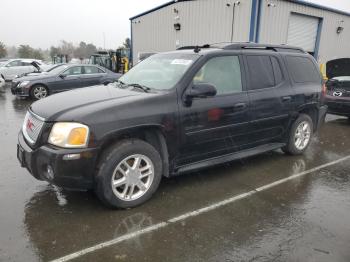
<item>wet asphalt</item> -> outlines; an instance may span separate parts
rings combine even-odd
[[[92,192],[67,192],[35,179],[24,169],[20,168],[16,158],[16,148],[17,136],[27,108],[32,101],[14,98],[7,87],[6,93],[0,93],[0,261],[50,261],[104,242],[141,230],[184,214],[243,193],[350,155],[350,125],[345,118],[328,115],[324,125],[308,150],[303,156],[292,157],[276,151],[203,171],[163,180],[155,196],[143,206],[127,210],[109,210],[102,205]],[[341,261],[350,262],[350,159],[305,175],[261,192],[210,211],[169,225],[78,257],[74,261]]]

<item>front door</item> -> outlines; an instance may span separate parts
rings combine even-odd
[[[289,124],[295,103],[295,94],[287,78],[286,70],[279,55],[265,55],[255,54],[245,56],[248,76],[248,93],[250,104],[250,116],[251,122],[250,126],[251,134],[249,143],[244,146],[247,148],[274,142],[281,142],[288,129]]]
[[[200,98],[195,98],[188,104],[180,103],[180,110],[182,142],[180,148],[180,156],[177,161],[177,165],[183,165],[219,156],[237,151],[242,143],[246,138],[245,132],[249,122],[248,115],[249,104],[247,94],[244,88],[244,75],[241,71],[242,60],[238,55],[215,56],[207,60],[195,75],[192,82],[188,87],[189,88],[198,83],[209,83],[216,87],[217,93],[214,97]]]
[[[67,69],[59,75],[55,81],[50,85],[51,87],[51,92],[55,93],[69,90],[82,87],[81,77],[83,72],[82,70],[82,66],[74,66]]]

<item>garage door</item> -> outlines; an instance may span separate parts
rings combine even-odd
[[[290,45],[297,46],[303,48],[305,51],[313,53],[315,50],[319,20],[318,18],[302,15],[295,14],[291,14],[290,16],[288,30],[288,34],[287,43]]]

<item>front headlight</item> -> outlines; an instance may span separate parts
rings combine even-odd
[[[55,123],[51,130],[48,141],[50,144],[65,148],[83,148],[87,147],[89,135],[89,127],[85,125],[79,123],[65,122],[58,122],[60,123]]]
[[[25,81],[21,82],[18,86],[20,87],[24,87],[28,85],[29,83],[29,81]]]

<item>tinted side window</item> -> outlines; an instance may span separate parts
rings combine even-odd
[[[98,68],[96,67],[90,66],[86,66],[84,67],[85,71],[85,74],[95,74],[100,73]]]
[[[20,60],[16,60],[11,62],[6,66],[9,67],[21,66],[21,61]]]
[[[259,56],[253,55],[255,56],[247,56],[248,68],[249,75],[250,79],[250,89],[253,90],[267,88],[275,86],[275,83],[273,69],[270,57],[268,56]]]
[[[194,78],[193,82],[198,83],[202,82],[209,83],[215,86],[217,90],[217,94],[221,94],[241,92],[242,90],[241,74],[241,70],[238,56],[224,56],[213,58],[206,62],[203,66],[197,73]]]
[[[277,85],[281,83],[284,79],[283,74],[281,69],[280,64],[277,59],[277,58],[272,56],[271,59],[273,67],[275,80],[275,85]]]
[[[79,67],[73,67],[67,70],[62,74],[66,75],[77,75],[82,74],[82,67],[78,66]]]
[[[304,57],[291,56],[287,56],[286,59],[288,69],[294,82],[299,83],[314,82],[318,83],[321,81],[321,77],[313,62],[308,58]]]

